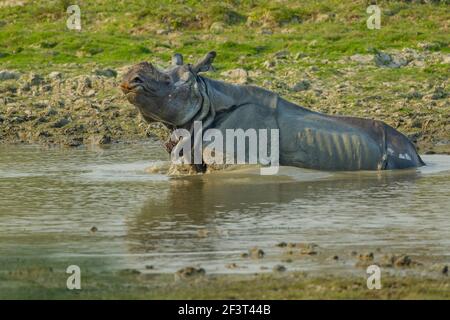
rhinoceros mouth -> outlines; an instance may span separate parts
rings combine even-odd
[[[120,87],[124,93],[125,94],[127,94],[131,92],[135,92],[144,89],[143,87],[143,83],[138,83],[134,82],[132,83],[122,83],[120,86]]]

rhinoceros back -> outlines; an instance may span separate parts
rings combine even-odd
[[[359,129],[343,125],[329,118],[320,118],[315,115],[310,116],[302,116],[301,119],[293,119],[293,117],[286,119],[281,118],[279,122],[289,122],[280,125],[281,143],[281,157],[280,161],[282,165],[298,166],[308,168],[326,170],[374,170],[381,169],[383,161],[383,146],[379,144],[366,133]]]

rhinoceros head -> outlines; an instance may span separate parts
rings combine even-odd
[[[202,96],[199,87],[198,73],[209,70],[216,55],[216,52],[209,52],[205,57],[196,64],[183,64],[183,57],[179,54],[175,54],[172,60],[172,66],[166,69],[160,69],[147,62],[142,62],[134,66],[125,74],[121,87],[130,103],[138,107],[144,118],[148,121],[159,121],[174,126],[181,126],[192,120],[202,107]]]

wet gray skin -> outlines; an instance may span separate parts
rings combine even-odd
[[[326,170],[375,170],[411,168],[424,165],[413,144],[407,137],[381,121],[353,117],[328,115],[312,111],[285,100],[273,92],[252,85],[236,85],[210,79],[199,74],[210,69],[216,53],[211,51],[195,65],[183,64],[182,55],[176,54],[172,60],[172,66],[164,70],[159,69],[145,61],[132,67],[124,77],[121,87],[130,102],[138,108],[146,121],[151,122],[157,121],[163,123],[170,129],[183,128],[192,130],[194,121],[202,121],[204,131],[209,128],[219,129],[225,135],[225,129],[279,129],[280,165]]]

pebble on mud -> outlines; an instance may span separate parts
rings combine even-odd
[[[395,68],[399,68],[408,64],[408,61],[401,57],[394,56],[390,54],[382,52],[379,52],[375,54],[374,59],[375,64],[379,67]]]
[[[287,243],[285,242],[281,242],[275,245],[278,247],[286,247],[287,245]]]
[[[359,254],[357,263],[354,265],[357,267],[366,267],[374,263],[374,254],[371,252],[367,253],[365,253]]]
[[[61,118],[63,119],[58,120],[51,124],[51,127],[56,128],[61,128],[65,126],[70,123],[70,120],[65,118]]]
[[[229,263],[231,264],[227,264],[225,267],[228,269],[235,269],[239,267],[236,263]]]
[[[295,84],[292,88],[293,91],[297,92],[301,91],[305,91],[307,90],[311,87],[311,83],[307,80],[303,80]]]
[[[38,86],[43,83],[44,80],[42,76],[41,75],[32,73],[29,78],[29,84],[32,86]]]
[[[401,268],[419,266],[421,265],[421,263],[413,260],[410,256],[406,255],[385,255],[382,260],[382,266],[387,267],[394,267]]]
[[[273,271],[276,272],[285,272],[287,270],[285,266],[281,265],[277,265],[273,267]]]
[[[99,69],[95,70],[95,74],[99,76],[108,77],[114,77],[114,79],[117,75],[117,71],[116,71],[112,69],[109,68],[105,69]]]
[[[371,252],[367,253],[363,253],[359,255],[358,259],[361,261],[373,261],[374,259],[374,254]]]
[[[447,92],[445,92],[444,88],[440,87],[436,87],[431,97],[432,100],[436,100],[443,99],[447,97]]]
[[[175,278],[176,280],[181,279],[187,279],[196,277],[203,276],[206,274],[206,271],[202,268],[188,267],[186,267],[179,270],[175,273]]]
[[[395,257],[393,260],[394,264],[394,266],[399,267],[411,266],[413,262],[411,258],[410,257],[406,255],[403,255],[399,257]]]
[[[441,272],[442,274],[447,276],[448,274],[448,267],[449,266],[445,265],[442,270]]]
[[[62,78],[62,73],[57,71],[52,71],[54,72],[51,72],[48,76],[49,79],[53,80],[57,80]]]
[[[300,253],[303,255],[316,255],[318,252],[313,248],[315,247],[309,247],[301,249]]]
[[[251,258],[260,259],[264,257],[265,253],[263,250],[256,247],[249,249],[249,255]]]
[[[0,73],[0,81],[10,80],[14,80],[19,79],[20,75],[19,73],[12,71],[5,70],[1,70]]]
[[[315,249],[319,246],[318,245],[314,243],[281,243],[276,246],[283,247],[287,249],[288,249],[285,253],[285,254],[290,255],[298,254],[303,255],[314,255],[318,254],[317,250]],[[293,250],[294,249],[299,249],[299,251]]]
[[[417,45],[417,47],[423,50],[439,50],[441,46],[440,44],[435,42],[436,43],[424,42],[419,42]]]

